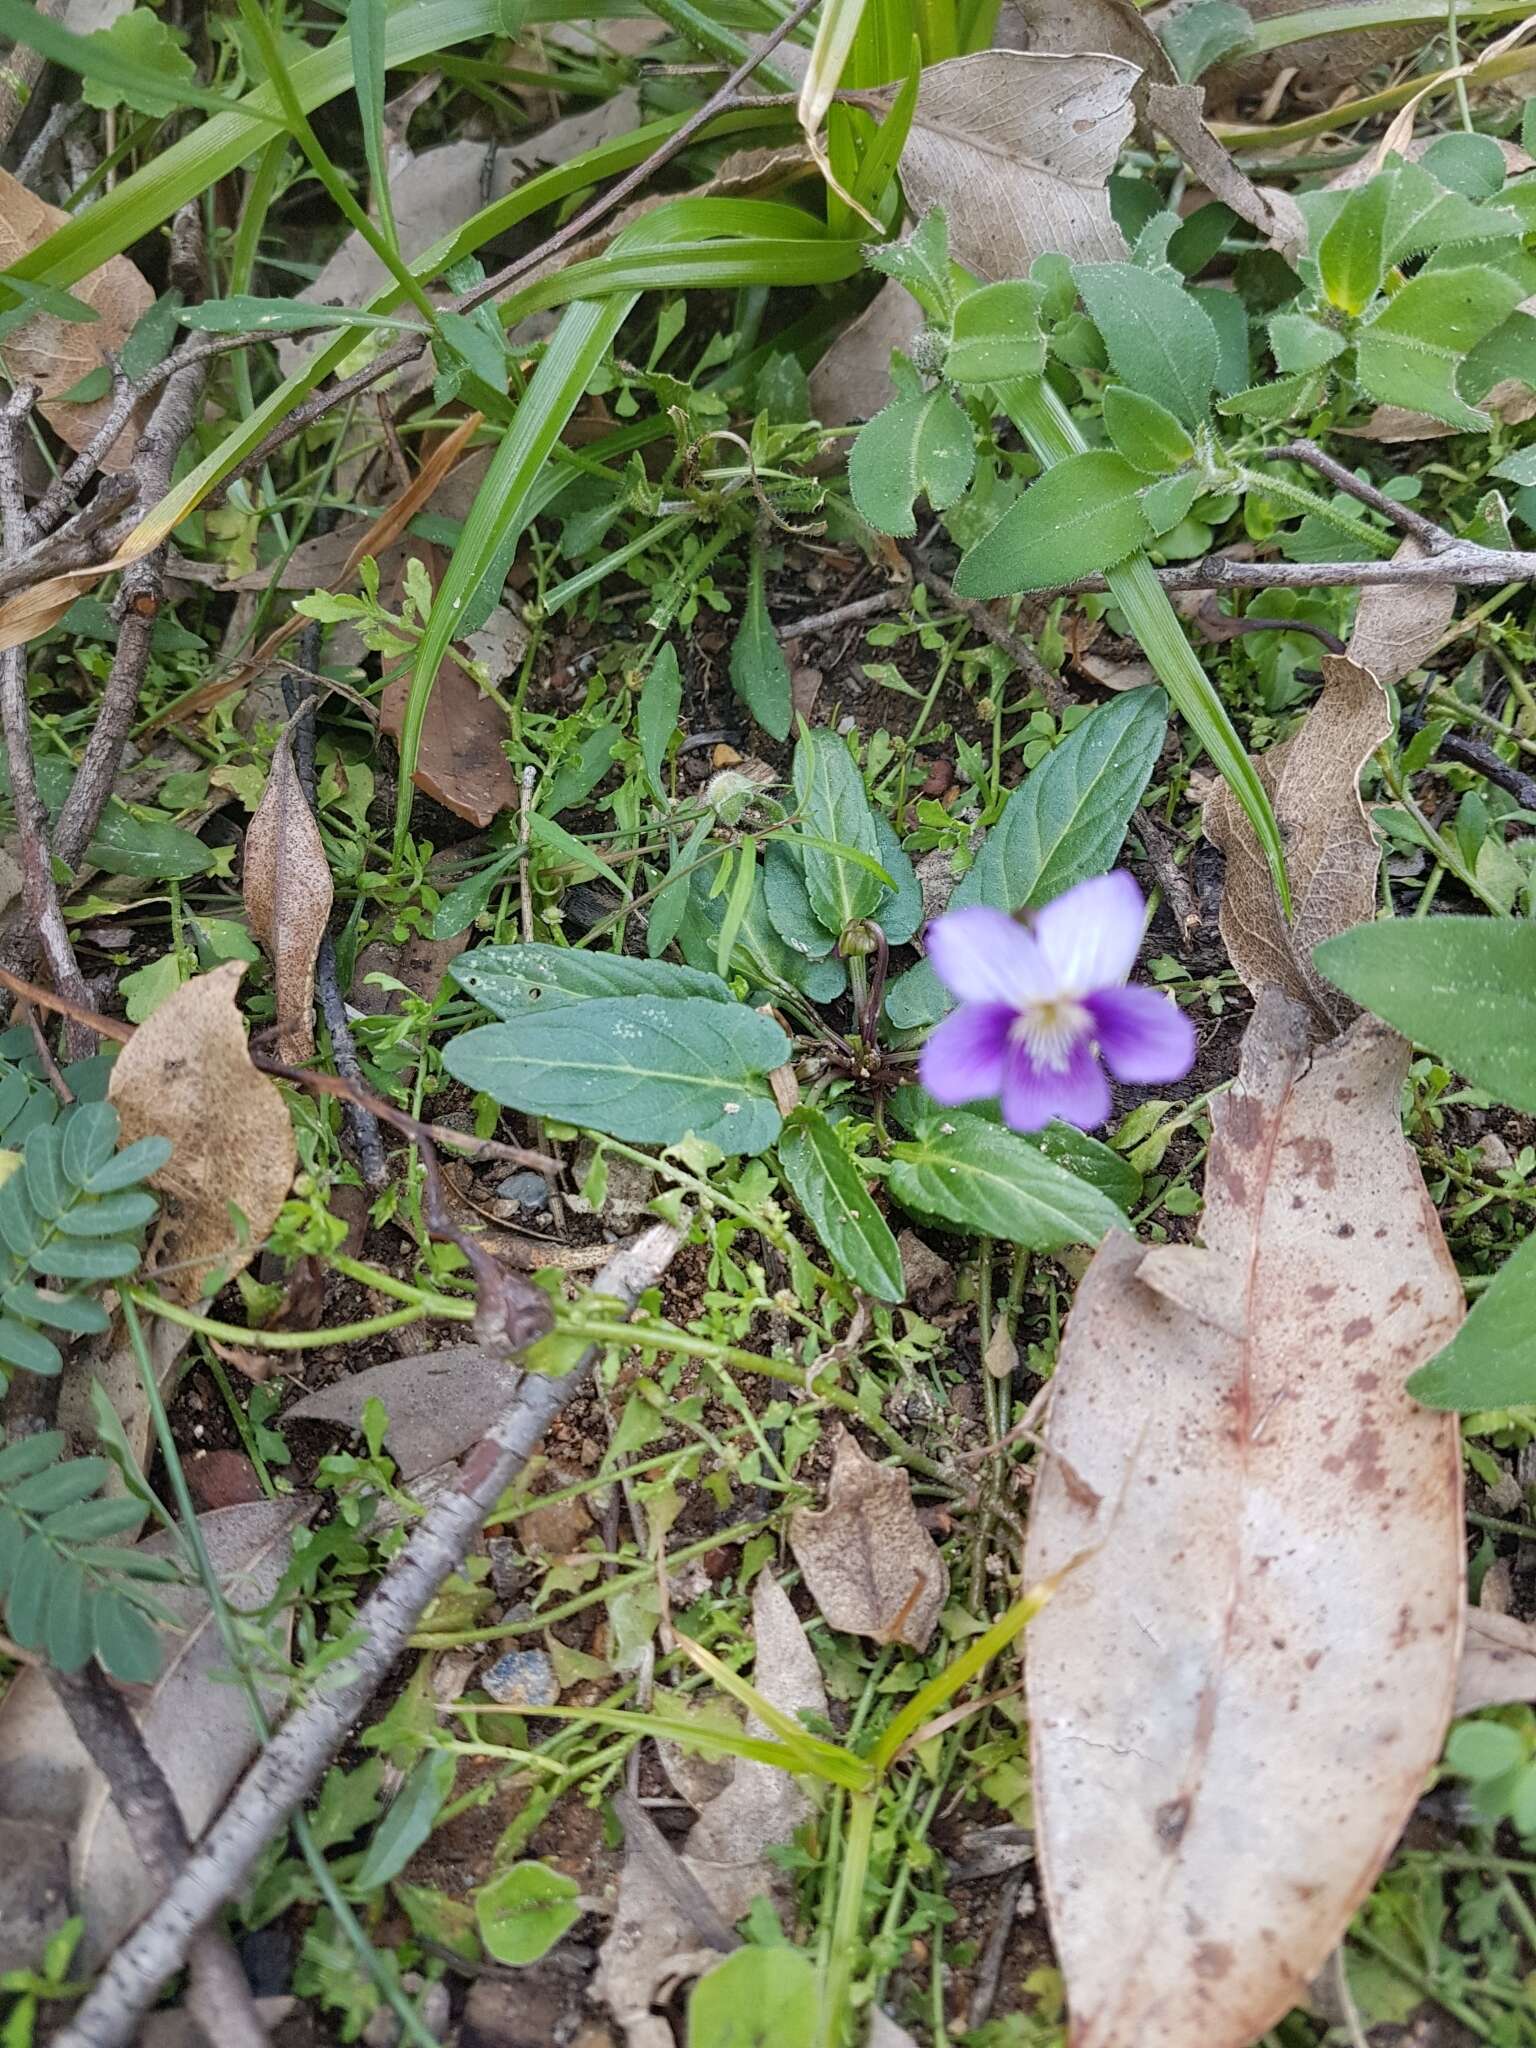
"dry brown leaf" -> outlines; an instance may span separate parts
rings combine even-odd
[[[653,2012],[669,1988],[703,1972],[718,1960],[718,1950],[702,1945],[697,1927],[684,1915],[646,1858],[627,1849],[609,1934],[600,1951],[593,1991],[624,2028],[630,2048],[671,2041],[671,2028]],[[813,1809],[810,1796],[796,1777],[768,1763],[735,1758],[727,1784],[704,1807],[680,1858],[687,1873],[700,1884],[725,1926],[734,1926],[760,1894],[777,1900],[784,1888],[784,1874],[767,1861],[765,1850],[788,1842]],[[757,1645],[751,1682],[769,1703],[788,1715],[826,1715],[827,1700],[814,1654],[785,1592],[766,1570],[753,1585],[753,1629]],[[745,1732],[762,1740],[772,1732],[749,1714]]]
[[[1150,123],[1171,141],[1182,159],[1210,193],[1267,238],[1271,247],[1293,266],[1307,249],[1306,222],[1294,198],[1282,189],[1255,187],[1204,121],[1204,87],[1157,83],[1148,88],[1147,105]]]
[[[948,1592],[948,1571],[932,1537],[916,1517],[907,1472],[872,1462],[849,1433],[839,1427],[833,1438],[833,1463],[824,1510],[796,1509],[789,1522],[789,1544],[813,1598],[830,1627],[883,1643],[902,1642],[921,1651],[928,1644]]]
[[[1424,41],[1422,30],[1411,26],[1354,31],[1287,44],[1264,52],[1234,55],[1205,74],[1204,81],[1214,96],[1223,99],[1260,92],[1283,70],[1295,67],[1311,92],[1322,98],[1344,86],[1359,87],[1362,76],[1377,67],[1418,51]],[[1248,0],[1247,13],[1260,22],[1327,4],[1327,0]],[[1147,16],[1149,26],[1159,33],[1167,21],[1199,0],[1175,0],[1175,4],[1154,9]]]
[[[150,1257],[166,1292],[183,1302],[199,1299],[213,1274],[225,1280],[248,1265],[272,1227],[297,1170],[296,1148],[288,1111],[276,1086],[252,1065],[236,997],[245,963],[231,962],[190,981],[160,1005],[117,1056],[107,1091],[121,1118],[123,1143],[158,1134],[172,1141],[172,1156],[150,1180],[165,1198]]]
[[[72,295],[98,314],[95,322],[68,323],[48,313],[37,314],[5,338],[0,351],[7,375],[15,382],[35,382],[41,394],[39,410],[70,449],[83,450],[111,407],[110,396],[82,403],[63,403],[62,397],[90,373],[105,366],[154,302],[154,293],[135,266],[119,254],[71,286]],[[36,197],[10,173],[0,169],[0,268],[9,268],[72,217]],[[128,468],[140,427],[130,422],[106,456],[101,467],[114,474]]]
[[[143,1869],[132,1847],[132,1832],[110,1801],[105,1781],[76,1736],[40,1669],[33,1666],[14,1680],[0,1707],[0,1812],[28,1823],[41,1848],[61,1837],[67,1840],[73,1909],[84,1914],[87,1925],[76,1960],[92,1970],[155,1899],[161,1887]],[[228,1668],[223,1642],[200,1588],[168,1585],[155,1590],[179,1625],[178,1632],[162,1631],[165,1654],[162,1674],[134,1711],[149,1751],[161,1765],[194,1840],[214,1816],[259,1745],[246,1698],[237,1685],[217,1682],[215,1674]],[[298,1495],[210,1512],[198,1521],[216,1573],[236,1607],[257,1610],[271,1600],[287,1563],[291,1533],[306,1519],[313,1502]],[[152,1554],[167,1555],[170,1539],[156,1534],[141,1547]],[[293,1620],[290,1607],[277,1628],[281,1644]],[[275,1695],[266,1701],[270,1712],[281,1703]]]
[[[417,787],[458,816],[484,829],[500,814],[517,806],[517,780],[502,744],[508,735],[506,713],[456,661],[450,660],[439,670],[422,739],[414,779]],[[404,671],[387,685],[380,699],[381,728],[397,740],[401,732],[411,679]]]
[[[944,61],[923,71],[912,129],[902,158],[902,182],[914,215],[940,205],[947,215],[952,257],[987,278],[1022,275],[1038,254],[1057,250],[1075,261],[1124,258],[1125,243],[1110,214],[1106,182],[1132,126],[1138,68],[1114,56],[1037,55],[995,50]]]
[[[843,330],[809,375],[809,393],[813,415],[826,426],[840,426],[871,417],[896,395],[889,374],[892,349],[908,352],[924,324],[923,312],[906,288],[893,279],[885,281],[870,304]]]
[[[334,895],[324,844],[293,760],[290,731],[284,730],[275,750],[267,786],[246,833],[242,895],[251,926],[273,963],[278,1057],[291,1064],[304,1064],[314,1055],[314,987],[316,960],[327,929]]]
[[[1251,992],[1276,989],[1306,1006],[1320,1035],[1329,1035],[1353,1014],[1353,1008],[1316,973],[1311,950],[1321,941],[1372,917],[1380,853],[1358,793],[1358,773],[1391,729],[1386,695],[1372,672],[1345,656],[1323,656],[1324,689],[1294,737],[1256,758],[1254,765],[1272,801],[1284,841],[1293,901],[1293,917],[1288,925],[1253,830],[1224,782],[1218,783],[1203,807],[1204,833],[1227,857],[1219,927],[1232,964]]]
[[[1454,1711],[1458,1717],[1482,1708],[1511,1703],[1536,1703],[1536,1626],[1477,1606],[1468,1611],[1466,1636],[1459,1671]]]
[[[1176,84],[1177,75],[1163,47],[1130,0],[1003,0],[991,42],[993,48],[1041,54],[1109,54],[1135,64],[1142,74],[1133,91],[1141,138],[1151,143],[1145,128],[1148,88],[1154,83]]]
[[[1397,586],[1368,586],[1361,594],[1348,646],[1349,659],[1371,671],[1385,688],[1395,686],[1420,665],[1443,638],[1454,617],[1459,592],[1451,583]],[[1418,542],[1408,537],[1398,546],[1394,560],[1420,560],[1425,552]]]
[[[358,1428],[364,1404],[376,1397],[390,1417],[386,1443],[403,1483],[458,1458],[484,1435],[487,1419],[505,1405],[517,1378],[516,1372],[474,1344],[459,1344],[430,1352],[383,1360],[304,1397],[284,1411],[284,1422],[323,1421],[342,1427]]]
[[[1248,1029],[1238,1085],[1214,1103],[1202,1248],[1142,1246],[1113,1235],[1093,1258],[1067,1323],[1022,1577],[1034,1585],[1088,1553],[1029,1630],[1026,1654],[1038,1852],[1076,2040],[1100,2048],[1245,2048],[1300,1998],[1383,1865],[1439,1756],[1455,1693],[1464,1582],[1457,1420],[1413,1403],[1404,1381],[1451,1337],[1463,1313],[1462,1289],[1400,1121],[1408,1047],[1370,1018],[1309,1058],[1300,1009],[1269,994]]]

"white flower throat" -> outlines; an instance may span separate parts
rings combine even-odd
[[[1022,1044],[1037,1066],[1053,1072],[1067,1069],[1074,1046],[1091,1032],[1092,1020],[1086,1007],[1069,995],[1034,1000],[1021,1007],[1009,1031],[1010,1042]]]

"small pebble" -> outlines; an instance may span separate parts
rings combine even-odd
[[[524,1169],[512,1174],[497,1185],[496,1193],[500,1199],[517,1204],[526,1214],[536,1214],[547,1208],[549,1199],[549,1187],[543,1176],[536,1171]]]
[[[560,1689],[550,1658],[541,1648],[509,1651],[484,1670],[480,1677],[480,1685],[497,1703],[531,1710],[559,1703]]]

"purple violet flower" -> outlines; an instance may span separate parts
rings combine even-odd
[[[939,916],[926,934],[927,955],[939,979],[962,1004],[935,1028],[922,1051],[919,1079],[935,1101],[949,1107],[1000,1094],[1004,1121],[1016,1131],[1037,1131],[1055,1118],[1088,1129],[1103,1123],[1111,1113],[1111,1090],[1098,1059],[1122,1082],[1147,1083],[1180,1079],[1193,1065],[1196,1049],[1194,1028],[1172,1000],[1149,989],[1125,985],[1140,948],[1146,905],[1131,874],[1117,871],[1079,883],[1020,922],[997,909],[974,905]]]

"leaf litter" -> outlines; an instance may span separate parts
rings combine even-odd
[[[930,1533],[922,1526],[912,1501],[910,1476],[905,1470],[875,1464],[845,1428],[832,1432],[833,1463],[823,1510],[796,1509],[789,1522],[789,1544],[814,1600],[831,1627],[881,1643],[902,1642],[919,1651],[926,1648],[949,1591],[948,1570]]]
[[[276,1045],[279,1058],[291,1065],[305,1064],[314,1054],[314,989],[317,956],[326,934],[334,893],[326,850],[294,760],[291,729],[285,729],[274,751],[269,781],[246,833],[242,896],[253,929],[272,961],[276,1003]]]
[[[1462,1292],[1398,1115],[1407,1046],[1369,1019],[1309,1055],[1307,1013],[1270,992],[1248,1026],[1238,1084],[1214,1103],[1202,1248],[1142,1246],[1112,1234],[1086,1271],[1067,1325],[1025,1557],[1025,1581],[1036,1583],[1085,1550],[1093,1553],[1032,1626],[1027,1658],[1038,1854],[1075,2029],[1103,2048],[1163,2039],[1242,2048],[1300,1999],[1383,1865],[1438,1756],[1453,1707],[1462,1627],[1460,1454],[1455,1423],[1420,1408],[1404,1393],[1405,1379],[1455,1331]]]

